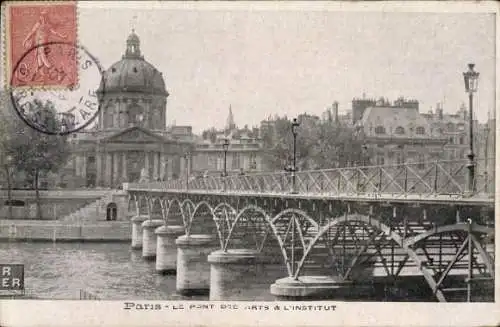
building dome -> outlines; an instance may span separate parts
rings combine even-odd
[[[165,83],[162,74],[152,65],[145,60],[140,51],[140,40],[133,30],[127,39],[126,46],[126,50],[121,60],[115,63],[103,73],[103,77],[98,92],[102,94],[120,92],[137,92],[169,96],[165,88]]]

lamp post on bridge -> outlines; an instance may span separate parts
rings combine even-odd
[[[296,160],[296,141],[298,132],[298,128],[300,124],[297,120],[297,118],[294,118],[291,126],[293,137],[293,164],[291,172],[292,174],[292,194],[296,194],[298,193],[296,189],[296,173],[297,169]]]
[[[186,190],[189,190],[189,174],[190,166],[189,162],[190,154],[189,152],[186,152],[183,156],[185,160],[185,166]]]
[[[468,160],[467,166],[468,172],[466,187],[466,193],[470,195],[475,191],[475,183],[474,179],[475,169],[474,156],[475,158],[473,143],[474,139],[473,130],[473,94],[477,91],[478,83],[479,73],[474,70],[474,64],[470,63],[468,66],[469,70],[463,73],[465,86],[465,89],[469,96],[469,152],[467,156]]]
[[[223,180],[224,192],[226,188],[227,167],[227,154],[230,143],[229,144],[229,139],[225,138],[223,144],[222,143],[224,154],[223,173]]]
[[[484,149],[484,186],[484,192],[487,193],[489,189],[488,186],[488,177],[489,179],[488,172],[488,159],[489,135],[490,131],[489,124],[489,116],[486,124],[484,134],[485,134]]]

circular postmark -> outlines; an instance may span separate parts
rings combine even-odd
[[[98,61],[83,46],[64,42],[50,42],[30,48],[15,64],[11,71],[10,86],[10,95],[13,106],[17,114],[26,124],[42,133],[54,135],[63,135],[79,131],[93,123],[100,110],[100,98],[97,92],[99,85],[103,86],[103,70]]]

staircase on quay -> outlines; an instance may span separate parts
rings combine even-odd
[[[96,200],[67,215],[59,219],[61,222],[78,224],[79,223],[85,223],[92,222],[101,221],[106,219],[106,205],[113,201],[113,195],[118,191],[112,190],[109,191]]]

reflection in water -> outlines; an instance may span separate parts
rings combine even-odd
[[[176,294],[176,275],[161,276],[155,271],[155,262],[142,260],[141,251],[131,251],[128,243],[15,243],[0,243],[0,262],[25,264],[25,284],[27,296],[46,299],[79,299],[81,289],[104,300],[177,300],[181,299],[208,300],[208,295],[201,295],[186,297]],[[384,301],[436,301],[422,278],[394,288],[387,285],[372,285],[366,293],[354,295],[358,298],[347,298],[343,300]],[[241,281],[241,300],[274,301],[275,297],[270,294],[270,285],[277,280],[286,276],[286,269],[281,265],[267,265],[261,268],[257,278]]]
[[[128,243],[19,243],[0,243],[0,258],[3,263],[19,263],[25,265],[25,281],[26,293],[37,298],[54,299],[79,299],[80,289],[94,294],[101,299],[116,300],[128,299],[133,300],[164,300],[187,299],[175,293],[176,285],[176,276],[161,276],[155,272],[155,263],[142,260],[141,251],[131,251]],[[285,276],[281,269],[271,269],[262,277],[262,282],[252,286],[251,294],[247,294],[247,299],[264,300],[273,300],[273,296],[269,294],[269,286],[277,279]],[[209,296],[195,296],[189,299],[207,300]]]

